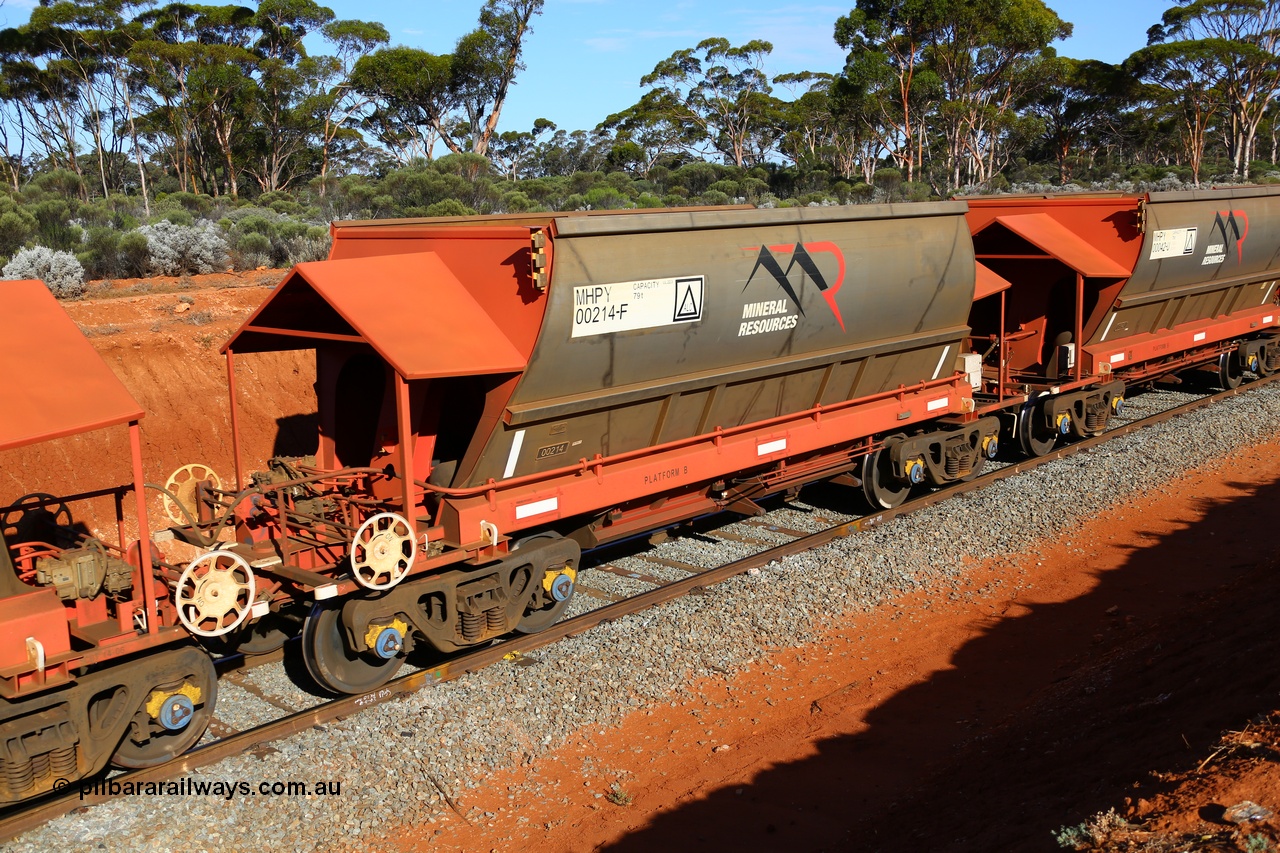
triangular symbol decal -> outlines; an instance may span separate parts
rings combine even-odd
[[[702,277],[676,280],[676,301],[673,322],[693,321],[701,319],[703,295],[703,281]]]

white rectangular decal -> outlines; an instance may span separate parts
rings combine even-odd
[[[554,511],[558,508],[558,498],[553,497],[546,499],[522,505],[516,505],[515,514],[518,520]]]
[[[1194,253],[1198,228],[1186,228],[1157,230],[1152,233],[1151,251],[1148,259],[1188,256]]]
[[[1193,337],[1193,342],[1199,342],[1205,340],[1208,334],[1204,332],[1199,332],[1201,333],[1196,333]]]
[[[1109,363],[1114,364],[1119,363],[1124,361],[1125,357],[1124,353],[1118,353],[1110,356]]]
[[[757,450],[758,457],[785,450],[787,447],[787,439],[783,438],[763,443],[758,445]]]
[[[704,276],[682,277],[580,286],[573,287],[573,309],[572,338],[659,327],[699,321],[702,317],[704,294]]]
[[[1262,322],[1264,325],[1268,325],[1274,323],[1274,315],[1270,315],[1263,317]]]
[[[521,429],[515,435],[509,453],[503,475],[504,479],[512,477],[515,470],[522,447],[525,433],[525,430]]]
[[[936,380],[940,374],[952,346],[948,345],[944,349],[938,361],[937,365],[933,374],[932,379]]]
[[[932,400],[927,403],[927,411],[931,412],[946,408],[949,406],[949,398],[945,397]]]

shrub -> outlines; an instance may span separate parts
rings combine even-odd
[[[261,233],[251,231],[242,234],[236,239],[234,250],[236,257],[236,266],[241,269],[251,269],[261,266],[266,266],[270,264],[272,244],[269,237]]]
[[[190,226],[194,224],[194,218],[190,212],[184,209],[175,209],[167,211],[160,215],[159,219],[180,226]]]
[[[323,260],[327,258],[331,247],[331,238],[328,229],[321,226],[309,226],[304,233],[293,235],[282,240],[282,247],[284,251],[283,262],[292,265],[300,263]]]
[[[62,299],[77,299],[84,294],[84,269],[74,255],[69,252],[52,250],[42,246],[20,250],[3,268],[0,274],[7,280],[42,279],[56,297]]]
[[[467,207],[455,199],[444,199],[428,206],[425,211],[425,215],[429,217],[458,216],[473,215],[477,212]]]
[[[597,186],[587,191],[584,196],[584,200],[589,209],[604,210],[626,209],[630,204],[630,200],[620,194],[617,190],[610,186]]]
[[[135,230],[122,235],[117,245],[119,270],[122,277],[141,277],[146,273],[149,263],[150,256],[149,241],[145,235]]]
[[[149,254],[148,266],[155,273],[172,276],[188,273],[207,274],[223,269],[226,264],[227,244],[213,223],[203,220],[191,226],[180,226],[164,220],[137,230],[147,238]]]
[[[11,255],[24,245],[32,235],[36,224],[33,217],[19,210],[9,210],[0,215],[0,254]]]
[[[96,280],[119,275],[118,253],[120,234],[110,227],[89,227],[84,244],[84,250],[78,256],[89,277]]]

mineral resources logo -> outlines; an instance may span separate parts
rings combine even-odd
[[[799,268],[802,282],[805,275],[815,283],[843,332],[845,327],[835,296],[843,285],[846,269],[845,260],[839,247],[828,241],[744,247],[744,251],[757,253],[755,263],[743,288],[744,293],[761,269],[768,273],[787,296],[802,317],[805,313],[795,288],[789,277],[793,269]],[[798,316],[790,315],[794,320],[775,317],[771,323],[750,322],[741,324],[739,336],[796,327]],[[835,280],[829,283],[815,259],[815,255],[830,254],[836,260],[837,270]],[[749,303],[744,309],[744,318],[757,316],[761,313],[776,314],[774,302]],[[777,256],[789,257],[785,270]]]

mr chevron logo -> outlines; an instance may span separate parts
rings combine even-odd
[[[1248,235],[1249,225],[1247,213],[1243,210],[1216,211],[1214,223],[1210,231],[1211,235],[1221,235],[1223,244],[1234,242],[1237,249],[1237,264],[1243,263],[1243,245]]]
[[[806,275],[815,283],[843,331],[845,327],[836,299],[845,277],[846,266],[842,251],[833,243],[824,241],[809,243],[746,247],[742,250],[757,253],[756,261],[744,287],[744,291],[749,287],[757,272],[762,269],[770,275],[795,306],[801,315],[805,313],[797,293],[788,276],[794,268],[799,267],[802,277]],[[829,254],[836,258],[837,272],[834,282],[829,283],[815,260],[814,255]],[[776,256],[790,253],[789,263],[784,269]]]

